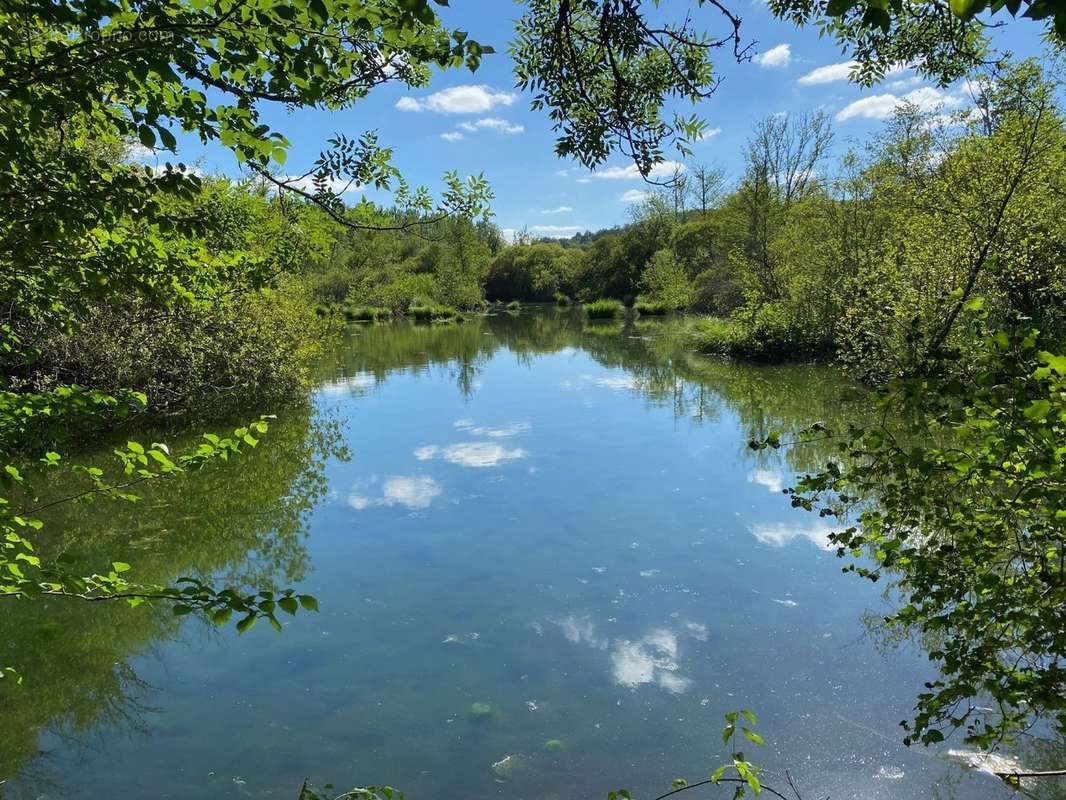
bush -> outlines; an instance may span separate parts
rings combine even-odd
[[[313,384],[312,366],[320,354],[328,323],[316,314],[309,288],[290,278],[277,289],[235,294],[213,302],[190,302],[163,312],[142,296],[126,295],[88,307],[84,324],[75,332],[52,332],[39,342],[40,357],[27,379],[29,389],[44,390],[61,383],[72,383],[114,394],[131,387],[148,395],[150,410],[171,414],[186,413],[202,419],[221,418],[250,406],[267,414],[283,405],[303,399]]]
[[[556,292],[553,298],[556,306],[561,307],[569,307],[572,301],[569,296],[561,292]]]
[[[516,300],[512,300],[506,304],[506,309],[510,311],[520,311],[522,307],[521,301]]]
[[[391,313],[388,309],[371,306],[356,306],[346,305],[343,309],[343,313],[346,320],[350,321],[373,322],[386,319],[391,317]]]
[[[757,361],[781,361],[825,357],[831,354],[832,346],[825,336],[787,314],[781,307],[769,305],[749,316],[742,314],[728,320],[718,319],[704,319],[696,323],[692,336],[693,342],[698,349],[704,352]]]
[[[343,303],[349,295],[353,278],[348,272],[337,270],[310,276],[311,284],[310,293],[314,303],[329,306],[337,305]]]
[[[429,302],[419,302],[408,307],[408,312],[412,318],[418,321],[447,321],[457,319],[460,313],[453,307]]]
[[[641,315],[647,316],[667,314],[671,309],[666,303],[658,300],[642,299],[638,299],[633,308]]]
[[[610,319],[616,317],[624,311],[624,307],[622,303],[617,300],[611,299],[600,299],[584,305],[584,309],[587,315],[593,319]]]

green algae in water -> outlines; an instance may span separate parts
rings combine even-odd
[[[565,748],[564,743],[558,739],[548,739],[544,745],[544,749],[549,752],[562,752]]]
[[[493,713],[493,708],[490,703],[478,701],[472,704],[470,708],[470,714],[475,717],[480,718],[485,718],[491,716]]]

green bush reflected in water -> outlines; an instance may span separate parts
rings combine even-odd
[[[315,417],[308,406],[275,421],[262,445],[236,461],[147,487],[136,505],[101,501],[91,504],[63,504],[47,519],[41,549],[91,569],[100,567],[100,559],[113,552],[134,553],[137,578],[147,582],[170,583],[182,575],[213,576],[227,584],[265,586],[298,582],[306,575],[308,557],[305,545],[308,515],[327,489],[323,466],[329,456],[344,456],[334,425]],[[39,736],[46,731],[61,737],[83,738],[100,725],[142,730],[142,713],[151,703],[151,689],[141,682],[129,662],[162,641],[178,636],[181,620],[161,608],[57,599],[45,602],[9,604],[0,615],[0,663],[18,663],[25,682],[16,689],[5,689],[0,717],[0,786],[38,754]],[[58,497],[66,492],[63,484],[48,487]],[[21,779],[32,781],[33,765]],[[96,460],[106,461],[106,448]]]

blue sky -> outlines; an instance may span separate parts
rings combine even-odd
[[[506,230],[526,229],[537,236],[563,236],[627,222],[632,201],[649,188],[620,156],[594,174],[571,162],[560,161],[553,153],[554,137],[546,114],[529,109],[529,96],[516,91],[507,45],[521,7],[504,0],[452,0],[451,7],[439,9],[446,25],[466,30],[479,42],[495,46],[498,54],[487,56],[477,74],[461,69],[435,74],[428,88],[411,92],[400,86],[383,86],[366,99],[341,112],[302,110],[290,113],[279,107],[265,109],[264,120],[292,141],[287,169],[303,172],[335,131],[355,137],[367,129],[377,129],[382,144],[395,149],[395,162],[409,182],[439,189],[441,173],[452,168],[464,175],[483,172],[495,190],[495,221]],[[739,0],[733,8],[743,17],[742,34],[757,43],[754,61],[736,64],[723,49],[715,63],[724,80],[716,94],[693,109],[706,120],[712,135],[694,145],[695,154],[688,162],[721,166],[733,180],[742,172],[742,150],[754,122],[767,115],[822,108],[834,117],[838,151],[879,129],[899,98],[907,96],[930,107],[942,102],[949,110],[967,97],[961,86],[941,91],[919,80],[912,71],[903,70],[872,89],[863,89],[847,82],[847,57],[829,40],[819,38],[815,29],[803,29],[775,20],[760,0]],[[1041,53],[1040,26],[1026,20],[1008,24],[996,43],[1022,56]],[[228,151],[188,143],[180,154],[209,172],[237,175],[236,162]],[[666,2],[666,10],[683,13],[687,3]],[[700,11],[712,26],[719,23],[712,10]]]

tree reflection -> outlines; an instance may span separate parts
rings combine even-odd
[[[47,521],[41,551],[94,569],[106,553],[133,552],[139,580],[169,584],[182,575],[212,576],[231,585],[266,586],[300,581],[308,568],[305,541],[308,516],[326,490],[324,464],[330,456],[344,456],[335,426],[315,418],[306,406],[275,422],[263,444],[238,460],[147,487],[136,507],[126,503],[62,504]],[[25,683],[15,690],[5,690],[0,718],[0,785],[39,755],[41,734],[84,740],[99,725],[140,732],[151,689],[138,678],[130,661],[178,634],[182,619],[157,608],[56,599],[6,606],[0,618],[0,663],[18,664]],[[38,789],[31,763],[22,774]],[[63,485],[49,487],[58,495],[65,493]]]

